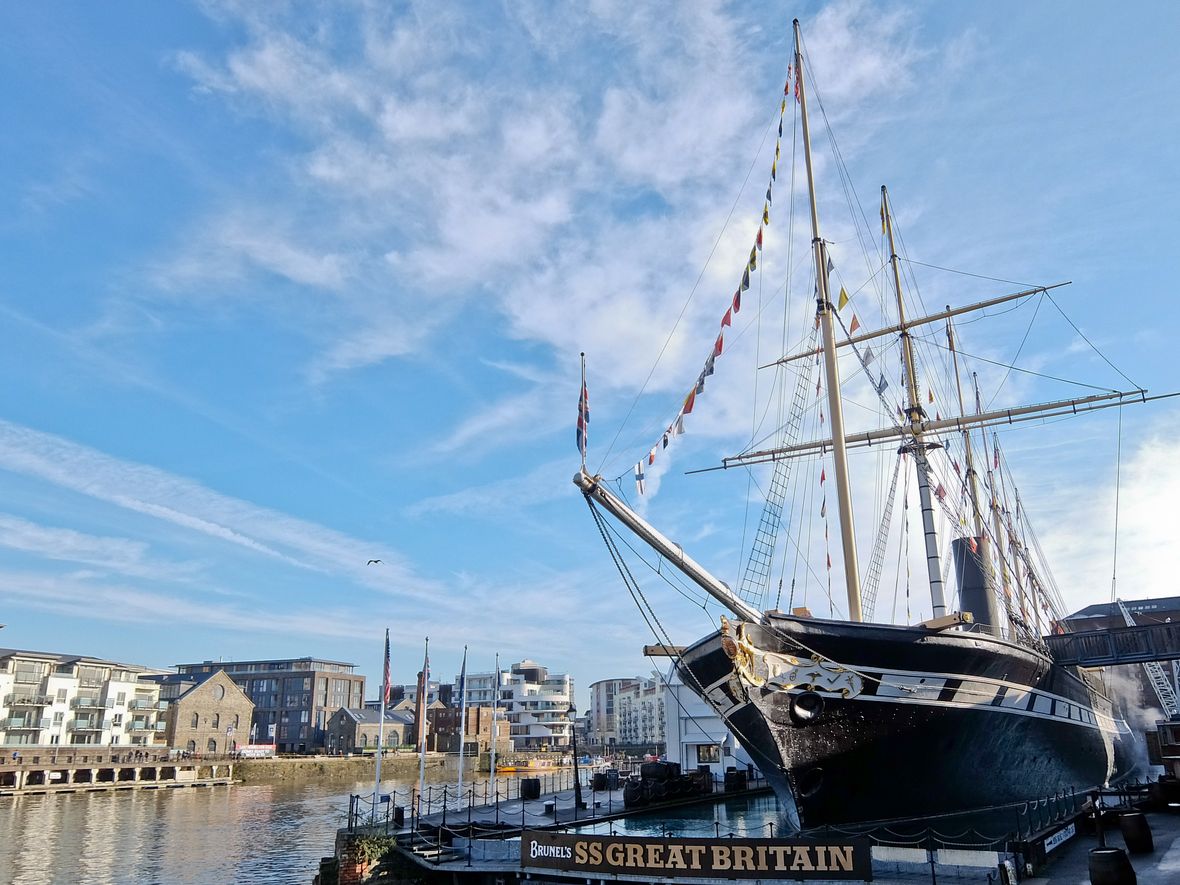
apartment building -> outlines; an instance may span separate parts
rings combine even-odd
[[[517,751],[530,751],[571,748],[573,736],[573,720],[568,712],[574,700],[574,680],[567,674],[550,674],[546,668],[530,659],[512,665],[508,671],[502,671],[499,680],[500,704],[508,723],[513,749]]]
[[[0,648],[0,744],[7,746],[36,745],[111,745],[148,746],[163,738],[164,725],[157,684],[140,681],[141,676],[155,672],[147,668],[84,656]]]
[[[547,668],[531,660],[511,664],[509,669],[466,674],[467,705],[470,709],[497,706],[496,722],[489,721],[489,726],[497,735],[498,751],[502,751],[502,742],[509,737],[512,749],[518,751],[567,748],[572,744],[572,726],[568,711],[574,700],[574,681],[569,675],[549,673]],[[459,680],[457,675],[452,685],[443,684],[439,694],[444,698],[449,694],[453,708],[460,704]]]
[[[305,657],[293,659],[272,659],[255,661],[223,662],[205,661],[200,663],[176,665],[180,676],[212,673],[222,669],[241,688],[254,704],[250,743],[274,743],[277,752],[310,752],[326,748],[326,727],[333,714],[341,708],[354,709],[363,708],[365,677],[355,673],[356,664]]]
[[[590,685],[590,701],[587,713],[588,722],[587,733],[588,744],[609,747],[619,743],[617,720],[617,695],[637,685],[638,678],[617,678],[596,681]]]
[[[632,746],[648,746],[662,748],[665,742],[666,693],[663,681],[657,673],[650,677],[631,680],[628,686],[617,693],[615,699],[617,714],[617,733],[620,744]]]

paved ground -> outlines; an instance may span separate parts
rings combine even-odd
[[[1129,855],[1139,885],[1177,885],[1180,881],[1180,814],[1148,813],[1147,818],[1152,832],[1155,851],[1149,855]],[[1088,858],[1089,850],[1097,846],[1097,838],[1092,835],[1080,835],[1062,849],[1063,853],[1046,869],[1044,877],[1024,880],[1027,885],[1089,885]],[[1125,847],[1117,828],[1113,833],[1107,833],[1106,840],[1109,846]]]

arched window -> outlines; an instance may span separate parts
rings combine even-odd
[[[240,724],[240,714],[234,714],[233,724],[235,731],[239,728]]]
[[[207,744],[207,752],[212,754],[217,752],[217,744],[216,739],[210,738]]]
[[[191,753],[196,751],[196,742],[193,740],[188,740],[186,747],[187,751]]]
[[[368,734],[361,734],[361,746],[367,748],[368,746]]]
[[[219,727],[220,717],[219,713],[214,713],[212,717],[211,727],[214,729],[218,729]]]
[[[196,729],[199,725],[199,713],[193,712],[191,719],[191,723],[190,727]]]

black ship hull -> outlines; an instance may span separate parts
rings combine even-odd
[[[976,633],[806,619],[769,614],[764,624],[732,623],[687,649],[678,663],[684,682],[721,713],[730,729],[771,783],[791,823],[798,828],[965,812],[1114,783],[1132,772],[1132,735],[1108,698],[1078,669],[1058,666],[1043,654],[1015,643]]]

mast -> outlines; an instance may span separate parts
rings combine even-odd
[[[933,614],[936,619],[946,614],[945,596],[941,574],[937,535],[935,529],[927,450],[936,445],[923,442],[923,421],[925,414],[920,403],[912,341],[906,325],[898,258],[896,251],[891,212],[886,188],[883,184],[881,191],[898,315],[908,396],[907,414],[913,439],[902,448],[913,454],[917,476]]]
[[[1000,492],[1002,499],[1001,514],[1003,518],[1007,541],[1007,546],[1011,559],[1011,570],[1017,593],[1017,599],[1022,618],[1031,631],[1034,627],[1029,618],[1028,609],[1028,600],[1020,569],[1021,559],[1020,543],[1013,526],[1011,509],[1009,503],[1004,470],[998,470],[1000,476]],[[999,449],[998,434],[993,432],[992,444],[994,456],[994,465],[998,469]]]
[[[856,549],[843,414],[833,318],[834,310],[830,299],[826,249],[820,233],[809,132],[804,71],[799,20],[793,22],[795,41],[795,66],[798,98],[800,105],[805,164],[808,184],[813,238],[812,243],[817,275],[817,312],[821,327],[829,413],[833,442],[833,458],[845,576],[850,621],[862,621],[858,563]]]
[[[986,583],[987,597],[982,603],[993,623],[989,626],[999,634],[1006,626],[1010,631],[1011,625],[1007,622],[1008,612],[999,613],[996,596],[997,574],[992,552],[992,542],[988,532],[984,514],[980,501],[979,476],[976,469],[970,429],[964,427],[961,431],[964,448],[964,471],[972,509],[973,535],[977,540],[978,548],[975,554]],[[952,320],[948,318],[946,322],[946,334],[954,368],[956,388],[960,416],[966,413]],[[960,585],[960,599],[964,590]]]
[[[983,562],[988,563],[988,542],[980,501],[977,474],[975,470],[973,449],[970,438],[970,433],[966,428],[961,431],[964,447],[964,467],[972,509],[975,536],[981,541],[980,557]],[[946,334],[954,368],[956,388],[960,414],[966,414],[952,321],[948,318],[946,324]]]
[[[987,483],[989,490],[989,505],[993,529],[996,560],[1001,578],[1001,584],[1009,617],[1013,617],[1011,582],[1005,551],[1003,526],[1002,528],[993,464],[998,463],[998,451],[989,459],[986,436],[983,436],[985,460],[987,458]],[[980,414],[982,409],[977,376],[973,372],[973,380],[976,404],[976,415]]]

